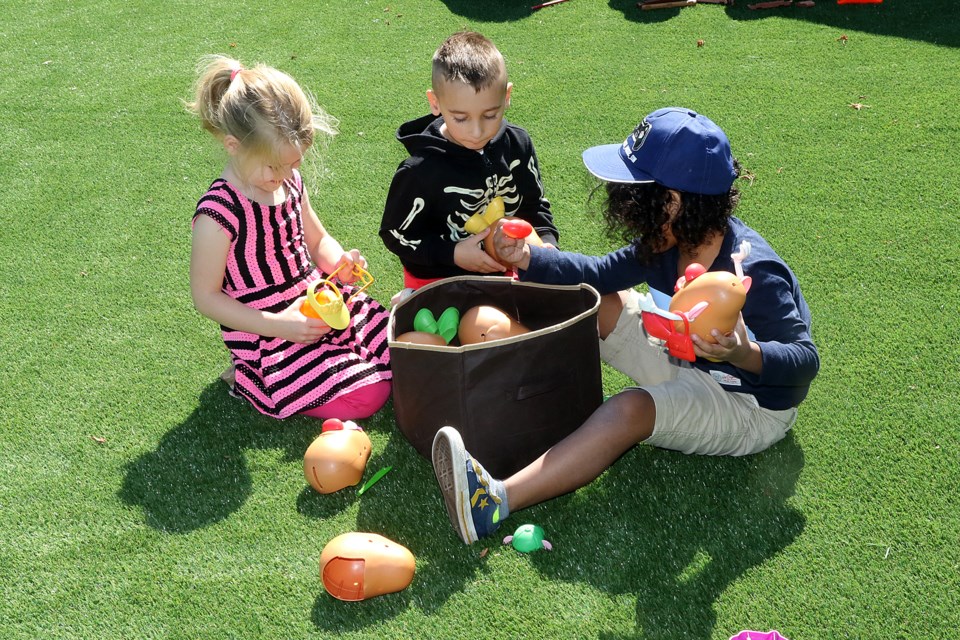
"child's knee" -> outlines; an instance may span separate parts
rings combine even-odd
[[[623,438],[634,443],[645,440],[652,434],[656,419],[656,404],[649,392],[641,388],[629,388],[611,397],[605,404],[613,412],[612,421],[622,433]]]
[[[598,317],[599,334],[601,339],[605,339],[614,331],[616,327],[623,309],[626,303],[626,292],[621,291],[601,296]]]
[[[392,385],[390,381],[383,381],[364,387],[342,398],[354,415],[352,419],[361,419],[368,418],[381,409],[386,403],[390,396]]]

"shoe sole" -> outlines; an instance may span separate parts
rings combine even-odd
[[[449,519],[466,545],[479,540],[471,516],[466,475],[466,457],[462,439],[457,431],[450,427],[443,427],[435,435],[432,446],[432,461],[435,474],[443,496]]]

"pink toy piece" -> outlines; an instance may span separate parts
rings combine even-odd
[[[790,640],[783,636],[778,631],[774,630],[766,632],[761,632],[749,630],[744,630],[735,635],[730,637],[729,640]]]

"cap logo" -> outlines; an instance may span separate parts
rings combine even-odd
[[[642,122],[637,125],[632,134],[634,141],[631,149],[635,152],[641,148],[645,142],[648,134],[652,127],[645,118]]]

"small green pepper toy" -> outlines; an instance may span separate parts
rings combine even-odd
[[[515,531],[513,535],[507,536],[503,539],[503,544],[511,544],[518,552],[527,553],[538,550],[542,548],[552,552],[552,545],[549,541],[544,539],[544,531],[541,526],[530,524],[526,524],[521,526]]]
[[[439,319],[436,319],[431,311],[427,308],[423,308],[419,310],[414,319],[414,330],[439,335],[449,344],[457,334],[460,318],[459,311],[453,307],[449,307],[444,310]]]

